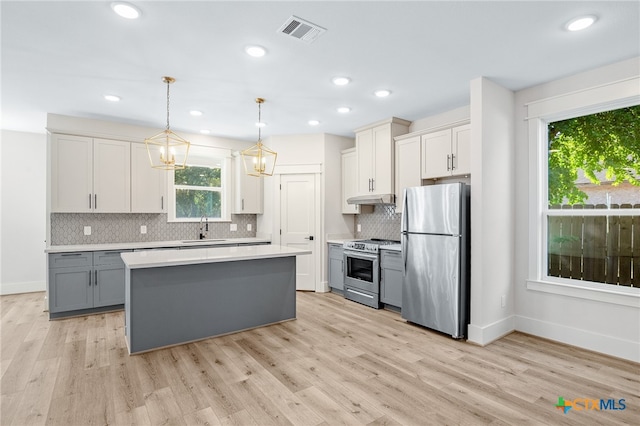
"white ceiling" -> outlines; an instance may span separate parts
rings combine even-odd
[[[209,128],[212,135],[251,140],[256,138],[257,107],[254,98],[266,98],[261,112],[266,123],[262,136],[323,132],[353,137],[354,128],[393,116],[414,120],[469,104],[469,81],[482,75],[514,91],[579,72],[640,55],[640,1],[536,1],[524,2],[502,1],[357,1],[233,2],[214,1],[130,1],[142,10],[141,18],[131,22],[112,13],[109,1],[1,1],[2,129],[44,133],[47,112],[162,128],[166,125],[166,87],[160,79],[166,74],[177,78],[171,89],[171,128],[178,132],[196,133]],[[327,32],[310,45],[276,32],[292,14],[326,28]],[[599,18],[594,27],[572,34],[562,28],[568,20],[582,14],[594,14]],[[269,53],[259,60],[245,55],[244,46],[251,44],[263,45]],[[333,86],[331,77],[346,74],[353,80],[348,86]],[[387,99],[376,98],[372,91],[385,87],[393,92]],[[123,98],[118,104],[104,101],[103,94],[114,94]],[[346,115],[335,112],[338,106],[349,105],[353,111]],[[201,118],[188,115],[191,109],[203,111]],[[319,127],[309,127],[308,119],[321,120]]]

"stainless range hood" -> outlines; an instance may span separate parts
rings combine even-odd
[[[366,195],[356,196],[348,198],[347,201],[348,204],[363,205],[394,204],[395,204],[395,194],[368,194]]]

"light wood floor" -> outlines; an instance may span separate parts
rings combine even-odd
[[[123,311],[51,322],[43,311],[43,293],[1,296],[1,425],[49,424],[53,425],[156,424],[214,425],[221,424],[283,424],[308,425],[363,424],[381,425],[478,424],[513,425],[536,424],[637,424],[640,419],[640,365],[515,332],[483,349],[404,322],[396,312],[374,310],[331,294],[298,293],[298,320],[135,356],[128,356],[123,333]],[[566,415],[554,407],[559,398],[625,399],[627,409],[619,411],[569,411]]]

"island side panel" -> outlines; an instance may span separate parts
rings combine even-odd
[[[130,269],[125,307],[130,354],[247,329],[296,318],[295,291],[296,269],[296,256],[287,257],[152,268]]]

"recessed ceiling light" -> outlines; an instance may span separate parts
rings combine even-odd
[[[135,19],[139,18],[141,14],[140,9],[133,5],[129,3],[123,2],[112,2],[111,6],[115,13],[124,18],[129,19]]]
[[[349,107],[344,106],[342,107],[337,108],[337,112],[342,113],[347,113],[351,111],[351,108]]]
[[[108,95],[104,95],[104,99],[111,102],[119,102],[121,98],[119,96],[107,94]]]
[[[351,82],[350,78],[346,77],[334,77],[332,80],[332,82],[336,85],[341,86],[349,84],[350,80]]]
[[[202,116],[203,113],[201,111],[195,110],[191,110],[190,113],[190,115],[195,116]]]
[[[255,45],[253,46],[249,46],[245,47],[245,52],[249,55],[256,58],[261,57],[263,57],[266,53],[266,49],[260,46]]]
[[[390,91],[385,89],[381,89],[374,92],[375,96],[380,97],[386,97],[390,95],[391,93]]]
[[[207,129],[204,129],[200,130],[200,133],[203,134],[210,134],[211,132],[211,131]]]
[[[309,119],[308,124],[312,126],[316,126],[320,124],[321,123],[317,120],[310,120]]]
[[[257,122],[256,121],[255,126],[261,128],[266,126],[266,123],[264,122]]]
[[[597,18],[592,15],[587,16],[583,16],[575,18],[570,21],[566,24],[566,29],[569,31],[579,31],[587,28],[591,26],[595,22]]]

